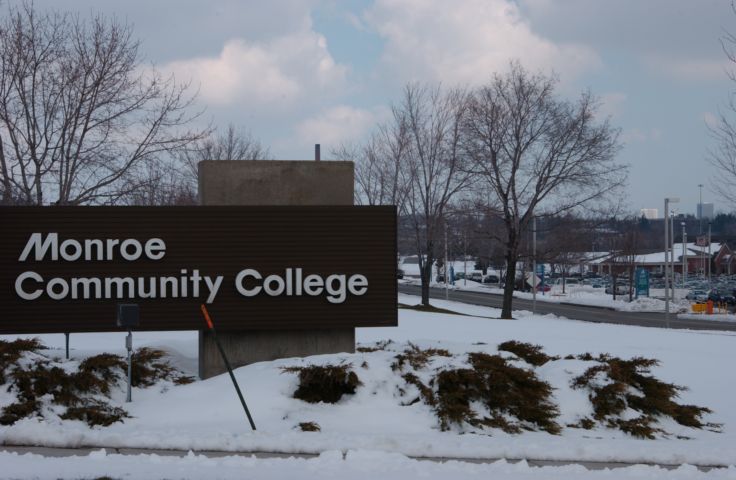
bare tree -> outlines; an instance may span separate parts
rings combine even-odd
[[[464,127],[465,148],[472,161],[472,172],[482,179],[481,187],[490,190],[490,203],[505,223],[503,243],[505,247],[506,271],[502,317],[511,318],[514,285],[521,241],[533,216],[550,216],[572,211],[594,200],[606,197],[625,183],[627,168],[615,162],[614,157],[618,147],[618,131],[610,126],[607,120],[598,123],[595,116],[597,104],[590,93],[585,93],[575,102],[559,99],[554,95],[555,79],[541,74],[530,74],[517,63],[512,63],[507,74],[494,76],[490,83],[473,93]]]
[[[407,182],[406,212],[413,230],[420,270],[422,289],[422,305],[429,305],[429,290],[433,263],[436,257],[435,249],[438,245],[447,210],[453,197],[469,185],[470,178],[461,146],[461,126],[467,103],[467,94],[460,90],[443,91],[440,87],[432,88],[413,84],[405,87],[402,102],[394,108],[394,120],[397,125],[404,125],[411,142],[405,165]]]
[[[162,77],[153,68],[143,68],[138,52],[139,44],[133,37],[131,28],[112,19],[96,16],[86,19],[55,11],[40,12],[29,2],[17,8],[10,6],[0,28],[0,182],[3,186],[3,203],[11,203],[15,199],[28,204],[64,204],[107,203],[121,195],[119,189],[150,161],[169,154],[200,138],[203,133],[187,127],[197,114],[188,114],[193,98],[186,94],[187,86]]]
[[[252,135],[250,131],[238,128],[230,123],[224,132],[211,131],[205,136],[189,145],[187,149],[182,151],[179,156],[181,161],[183,174],[196,192],[198,173],[198,162],[205,160],[270,160],[271,156],[269,148],[263,145],[259,139]]]
[[[708,160],[717,169],[718,173],[712,180],[713,189],[736,208],[736,121],[733,117],[736,113],[736,91],[731,91],[725,109],[719,112],[717,123],[708,127],[716,143],[716,147],[709,152]],[[736,64],[736,35],[727,32],[721,40],[722,47],[727,57],[731,63]],[[732,70],[727,73],[732,82],[736,82],[736,71]],[[736,4],[732,1],[732,9],[736,14]]]
[[[182,175],[181,170],[176,162],[171,159],[167,161],[160,161],[150,164],[142,174],[138,174],[127,183],[121,191],[120,199],[115,203],[122,203],[128,205],[150,206],[171,205],[197,205],[197,191],[186,176]]]
[[[398,215],[404,214],[404,207],[407,191],[407,170],[405,166],[411,145],[411,140],[405,122],[400,121],[401,115],[397,112],[394,116],[394,121],[380,125],[363,146],[343,144],[331,152],[333,157],[346,160],[351,160],[355,162],[355,203],[369,205],[396,205]]]

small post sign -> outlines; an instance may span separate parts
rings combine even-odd
[[[637,268],[635,275],[636,282],[635,286],[636,290],[636,297],[649,297],[649,272],[643,268]]]

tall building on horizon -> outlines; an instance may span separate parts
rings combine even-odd
[[[714,219],[714,203],[697,203],[697,213],[696,217],[699,219]]]
[[[654,220],[659,218],[658,213],[658,209],[654,208],[644,208],[640,210],[641,217],[642,216],[649,220]]]

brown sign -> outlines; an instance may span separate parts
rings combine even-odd
[[[1,334],[100,331],[116,330],[116,305],[123,302],[140,304],[140,330],[198,330],[204,327],[199,306],[206,303],[218,330],[329,328],[397,325],[396,240],[396,219],[394,207],[360,207],[356,206],[290,207],[0,207],[0,330]]]

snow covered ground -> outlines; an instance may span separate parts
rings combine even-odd
[[[126,457],[96,454],[81,458],[56,459],[0,454],[1,475],[27,477],[16,472],[30,472],[42,479],[97,474],[143,478],[150,470],[150,477],[197,478],[227,478],[253,470],[262,478],[298,477],[394,478],[425,475],[429,478],[496,476],[503,478],[597,478],[606,472],[588,472],[579,467],[531,468],[524,464],[473,465],[455,462],[444,464],[417,462],[405,456],[651,462],[669,464],[736,465],[736,384],[732,366],[736,363],[736,334],[729,332],[672,330],[588,323],[516,311],[517,320],[498,320],[499,309],[433,300],[434,305],[474,316],[427,313],[401,309],[399,327],[358,329],[355,336],[361,345],[392,339],[387,351],[328,355],[263,362],[235,370],[259,431],[251,432],[227,374],[188,385],[133,389],[133,404],[123,404],[124,390],[114,391],[113,401],[128,410],[132,418],[105,428],[90,428],[78,421],[26,419],[0,429],[0,441],[9,444],[27,444],[65,447],[84,446],[165,448],[189,450],[256,451],[323,454],[316,459],[266,460],[243,458],[206,459],[195,455],[181,459],[152,456]],[[624,358],[639,356],[658,358],[662,363],[652,371],[661,380],[687,386],[678,402],[708,407],[714,411],[704,420],[724,424],[722,433],[686,428],[671,422],[663,426],[673,435],[655,440],[638,440],[618,431],[598,427],[592,430],[564,428],[561,436],[532,431],[513,436],[496,430],[480,434],[458,427],[446,432],[440,431],[433,411],[422,402],[404,407],[398,391],[400,378],[391,372],[390,364],[409,341],[422,347],[445,348],[460,358],[468,352],[496,353],[496,346],[507,339],[541,344],[549,355],[609,353]],[[291,397],[298,383],[296,375],[280,371],[283,366],[351,363],[364,385],[335,405],[309,404]],[[560,409],[560,425],[570,423],[591,412],[586,392],[569,388],[570,379],[584,371],[587,361],[560,360],[535,368],[536,373],[555,387],[554,398]],[[174,365],[193,375],[196,371],[197,332],[134,333],[135,346],[154,346],[170,351]],[[72,356],[77,359],[103,351],[124,354],[124,333],[71,335]],[[688,466],[671,473],[644,466],[615,471],[615,478],[736,478],[736,467],[701,474]],[[63,356],[64,335],[44,335],[41,341],[54,348],[50,355]],[[302,432],[296,428],[300,422],[318,422],[322,432]],[[0,407],[10,403],[12,394],[1,390]],[[418,304],[418,297],[399,296],[401,304]],[[692,439],[677,439],[678,434]],[[103,464],[107,470],[94,469]]]

